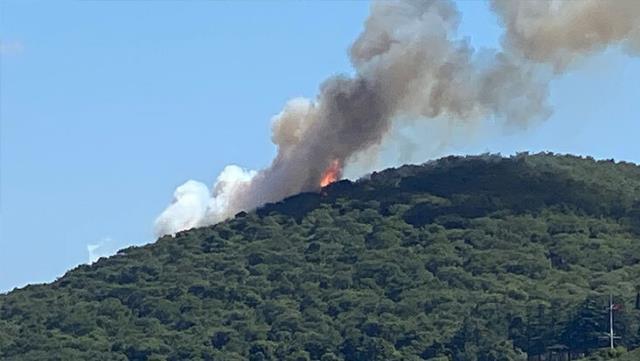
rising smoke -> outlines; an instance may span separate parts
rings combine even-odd
[[[272,140],[279,150],[270,167],[257,172],[249,172],[232,165],[224,169],[211,193],[202,183],[189,181],[176,190],[174,201],[155,221],[156,235],[170,234],[187,228],[215,223],[242,210],[249,210],[299,192],[318,190],[325,170],[339,164],[343,166],[380,144],[396,119],[411,119],[427,122],[437,118],[452,122],[472,123],[490,119],[505,125],[521,127],[546,119],[552,113],[547,101],[549,82],[578,60],[615,44],[620,44],[631,53],[640,52],[640,0],[529,1],[493,0],[491,6],[504,28],[502,49],[475,51],[466,40],[456,36],[460,15],[452,1],[422,1],[374,2],[362,32],[350,48],[350,58],[355,71],[355,76],[335,76],[324,81],[315,100],[297,98],[289,101],[272,122]]]

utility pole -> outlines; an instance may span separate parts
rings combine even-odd
[[[609,333],[610,345],[610,349],[613,350],[614,348],[614,339],[613,318],[613,307],[614,309],[613,303],[612,294],[610,294],[609,305],[609,322],[610,328]]]

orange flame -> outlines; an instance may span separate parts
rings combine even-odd
[[[341,166],[340,161],[336,159],[332,161],[328,168],[324,172],[320,181],[320,187],[324,187],[338,180],[341,174]]]

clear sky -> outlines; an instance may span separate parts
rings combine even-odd
[[[332,74],[353,72],[347,57],[347,48],[360,31],[370,5],[365,2],[330,2],[104,1],[43,1],[1,0],[0,9],[0,293],[30,283],[52,281],[71,268],[90,259],[88,245],[102,244],[101,252],[152,241],[152,222],[170,201],[175,187],[190,178],[211,184],[223,166],[232,163],[256,170],[268,165],[275,152],[270,140],[270,120],[290,97],[314,97],[322,80]],[[556,111],[548,121],[524,132],[486,136],[446,149],[444,153],[516,152],[550,150],[640,162],[640,61],[612,48],[603,55],[589,59],[552,84],[550,101]],[[483,1],[459,1],[463,16],[460,32],[478,47],[496,47],[501,29]]]

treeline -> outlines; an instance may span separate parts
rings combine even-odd
[[[162,238],[150,246],[125,248],[115,256],[76,268],[52,284],[31,286],[0,296],[0,360],[426,360],[484,361],[539,360],[586,357],[596,360],[629,356],[625,351],[640,347],[640,179],[640,166],[568,156],[522,154],[511,158],[492,156],[446,158],[419,166],[406,166],[377,173],[356,182],[340,181],[319,192],[298,195],[214,226],[190,230]],[[614,330],[618,349],[608,353],[608,305],[610,293],[616,304]]]

